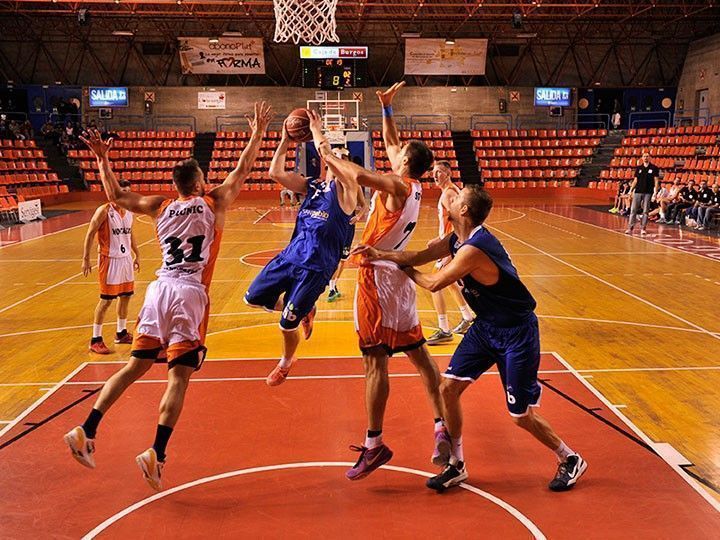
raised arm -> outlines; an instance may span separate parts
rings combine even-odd
[[[140,270],[140,255],[138,245],[137,245],[135,232],[133,227],[130,234],[131,242],[131,250],[133,254],[134,258],[133,265],[134,269],[136,272]]]
[[[386,260],[394,263],[401,267],[408,267],[421,266],[432,261],[444,258],[450,255],[450,234],[441,240],[433,242],[425,249],[421,251],[386,251],[362,244],[357,246],[351,251],[351,255],[359,255],[370,262],[378,260]]]
[[[378,90],[376,93],[382,105],[383,125],[382,134],[388,157],[392,165],[394,171],[398,172],[400,164],[399,161],[401,148],[401,144],[399,134],[393,117],[392,102],[395,95],[406,83],[402,81],[394,84],[390,88],[382,92]]]
[[[412,267],[404,268],[405,273],[418,285],[430,291],[435,292],[443,289],[452,283],[462,279],[466,276],[472,274],[474,278],[486,285],[491,285],[498,282],[499,276],[499,269],[484,252],[472,246],[462,246],[450,262],[437,272],[433,273],[423,273]]]
[[[82,263],[82,271],[84,276],[86,276],[90,273],[92,266],[90,262],[90,253],[95,236],[100,227],[105,221],[107,218],[107,205],[103,205],[97,208],[90,222],[84,239]]]
[[[293,171],[287,171],[285,168],[287,152],[291,141],[287,132],[285,125],[283,123],[282,138],[276,150],[271,163],[269,171],[270,178],[295,193],[307,194],[307,181],[303,176]]]
[[[266,130],[272,118],[272,108],[264,102],[254,104],[254,115],[252,119],[246,117],[252,132],[249,142],[243,151],[234,170],[230,172],[222,184],[208,194],[220,205],[227,207],[237,198],[247,178],[251,172],[261,145]]]
[[[164,199],[160,196],[143,196],[137,193],[122,190],[112,170],[108,154],[113,142],[113,138],[103,141],[98,130],[94,129],[86,132],[80,138],[95,155],[105,193],[109,201],[134,213],[138,213],[155,217]]]

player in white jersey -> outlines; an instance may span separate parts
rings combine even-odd
[[[208,292],[228,208],[238,195],[253,166],[268,124],[272,117],[271,108],[264,103],[255,104],[255,116],[250,122],[252,135],[235,168],[220,186],[207,192],[202,172],[194,158],[180,162],[173,168],[173,181],[179,196],[175,200],[159,196],[142,196],[136,193],[122,191],[111,168],[108,153],[113,141],[103,142],[96,130],[81,138],[96,155],[102,182],[109,200],[125,209],[152,217],[156,222],[157,235],[163,252],[163,263],[157,273],[158,279],[148,286],[144,303],[139,313],[131,360],[105,383],[86,421],[66,434],[65,440],[76,460],[87,467],[94,468],[94,440],[99,422],[110,407],[130,385],[148,371],[161,354],[166,354],[168,363],[168,384],[160,405],[160,412],[154,445],[137,456],[136,460],[149,484],[156,490],[161,489],[161,477],[167,443],[180,414],[191,374],[202,366],[206,351],[204,341],[209,311]]]
[[[391,459],[394,453],[383,443],[382,434],[385,410],[389,394],[388,360],[395,352],[405,352],[420,373],[434,413],[436,432],[436,445],[432,460],[449,453],[450,443],[443,426],[439,389],[440,375],[436,364],[428,352],[417,312],[415,285],[399,267],[390,263],[380,262],[366,263],[361,258],[355,300],[355,323],[364,362],[366,385],[366,404],[368,427],[364,445],[351,448],[361,453],[358,462],[345,474],[349,480],[360,480]],[[422,194],[420,179],[432,166],[433,156],[429,148],[421,141],[412,141],[402,144],[392,116],[392,98],[405,83],[394,84],[388,91],[377,93],[383,108],[383,139],[394,171],[390,174],[377,174],[333,155],[329,144],[319,145],[319,152],[335,176],[354,178],[359,184],[376,189],[371,201],[370,212],[361,243],[389,250],[400,251],[405,249],[417,224]]]
[[[139,253],[132,228],[133,214],[111,203],[107,203],[100,206],[93,215],[84,240],[82,270],[84,277],[91,273],[90,253],[93,241],[96,235],[98,240],[98,261],[97,265],[100,290],[100,299],[95,309],[90,350],[97,354],[111,354],[110,350],[103,341],[102,328],[106,313],[114,299],[118,298],[117,309],[117,327],[115,344],[132,344],[132,336],[127,331],[127,321],[129,300],[134,293],[134,271],[139,271]],[[121,189],[129,191],[130,182],[121,182]]]
[[[462,295],[461,289],[458,283],[452,283],[447,288],[458,306],[462,316],[462,321],[451,330],[449,323],[443,290],[432,292],[433,303],[438,316],[438,330],[431,335],[427,340],[428,345],[436,345],[451,342],[454,334],[465,334],[472,324],[474,318],[474,314]],[[434,165],[433,176],[435,183],[442,191],[438,201],[438,237],[435,241],[441,240],[454,231],[449,219],[448,210],[450,201],[460,192],[460,188],[452,182],[452,173],[451,164],[447,161],[436,161]],[[447,257],[437,261],[435,267],[436,271],[440,271],[452,258]]]

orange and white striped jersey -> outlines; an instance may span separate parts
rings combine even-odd
[[[133,220],[133,213],[107,202],[107,217],[98,230],[98,252],[102,255],[115,258],[131,257],[131,232]]]
[[[422,189],[420,182],[409,178],[403,178],[409,192],[403,208],[391,213],[386,207],[381,193],[376,191],[371,200],[369,216],[362,237],[362,243],[383,250],[402,251],[410,241],[413,232],[417,224],[421,203]]]
[[[187,198],[169,199],[163,203],[156,221],[157,236],[163,251],[163,264],[156,274],[161,278],[166,277],[193,282],[209,287],[218,253],[222,231],[217,225],[214,210],[214,201],[209,197],[192,196]]]

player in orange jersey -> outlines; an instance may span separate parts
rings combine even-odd
[[[118,298],[117,311],[117,328],[115,344],[132,344],[132,336],[127,331],[127,321],[129,300],[134,293],[134,272],[139,270],[139,253],[132,228],[133,214],[111,203],[107,203],[100,206],[93,215],[84,240],[82,270],[84,277],[91,273],[90,252],[93,240],[96,235],[98,239],[98,276],[100,287],[100,299],[95,309],[90,351],[99,354],[110,354],[110,350],[103,341],[102,328],[106,313],[114,299]],[[124,181],[119,183],[123,190],[129,191],[130,184]]]
[[[454,334],[464,335],[470,327],[474,319],[474,314],[462,295],[460,286],[456,283],[452,283],[447,288],[461,311],[462,321],[451,330],[448,319],[444,294],[442,290],[432,292],[433,303],[438,316],[438,330],[429,337],[427,341],[428,346],[451,342]],[[441,195],[437,204],[439,229],[436,241],[445,237],[454,231],[448,215],[449,201],[459,193],[461,188],[452,182],[452,173],[451,164],[447,161],[436,161],[433,170],[433,176],[435,183],[441,190]],[[440,271],[452,258],[447,257],[437,261],[435,267],[436,271]]]
[[[168,199],[162,196],[146,196],[121,190],[107,157],[113,140],[103,141],[96,130],[81,138],[96,155],[104,188],[110,201],[127,210],[150,216],[155,220],[157,235],[163,251],[163,262],[157,273],[158,279],[148,286],[144,303],[139,315],[130,361],[105,383],[85,423],[73,429],[64,436],[75,460],[88,467],[94,468],[94,441],[98,425],[104,414],[130,385],[148,371],[164,350],[168,363],[168,383],[160,404],[160,413],[154,444],[135,458],[150,486],[157,490],[161,489],[161,476],[167,443],[180,414],[191,375],[201,367],[207,350],[204,345],[209,311],[208,292],[219,248],[226,212],[239,193],[253,166],[266,129],[272,117],[271,108],[264,103],[255,104],[255,116],[250,122],[252,135],[235,168],[220,186],[208,192],[202,172],[194,158],[180,162],[173,168],[173,181],[178,194],[177,199]]]
[[[396,265],[382,261],[367,262],[361,258],[355,302],[355,323],[365,368],[368,427],[364,445],[352,449],[361,452],[358,461],[345,475],[351,480],[360,480],[391,459],[393,453],[383,442],[382,434],[385,410],[389,394],[388,359],[395,353],[404,351],[421,374],[435,416],[436,444],[433,461],[444,460],[450,451],[450,442],[443,427],[439,389],[440,373],[426,346],[417,312],[415,284]],[[433,156],[427,145],[414,139],[402,145],[392,114],[392,99],[405,83],[401,82],[377,94],[383,108],[383,139],[394,171],[389,174],[379,174],[334,156],[328,142],[319,145],[319,152],[335,176],[354,178],[360,185],[376,189],[371,201],[369,217],[362,237],[362,243],[391,251],[403,251],[409,242],[417,223],[421,202],[422,191],[420,179],[432,166]]]

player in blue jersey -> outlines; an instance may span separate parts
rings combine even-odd
[[[297,173],[285,170],[286,155],[290,141],[287,130],[283,127],[283,136],[273,158],[269,172],[272,179],[296,193],[303,194],[305,198],[298,212],[294,231],[290,242],[284,250],[270,261],[250,285],[244,299],[248,305],[282,312],[280,323],[283,339],[282,355],[279,362],[266,379],[267,385],[276,386],[285,381],[294,362],[300,339],[298,328],[302,321],[304,337],[308,340],[312,332],[316,301],[326,288],[339,263],[350,227],[350,223],[357,204],[358,184],[353,178],[336,178],[325,181],[315,178],[306,178]],[[328,143],[322,133],[322,123],[319,115],[311,111],[311,127],[316,148]]]
[[[548,487],[554,491],[564,491],[572,488],[587,467],[586,462],[560,439],[546,420],[532,409],[540,404],[541,389],[537,377],[540,359],[540,344],[538,322],[535,312],[536,302],[519,277],[504,247],[483,225],[492,207],[490,195],[479,186],[467,186],[451,198],[448,212],[454,231],[421,252],[382,252],[366,246],[359,246],[353,251],[373,260],[382,259],[392,261],[404,268],[409,277],[418,285],[433,292],[444,288],[454,282],[461,282],[463,296],[476,314],[476,318],[457,348],[445,373],[441,388],[446,426],[451,439],[450,455],[442,472],[427,481],[427,486],[438,491],[459,484],[468,477],[463,454],[460,396],[466,388],[493,365],[497,365],[505,391],[508,410],[514,422],[556,453],[559,461],[558,471]],[[452,260],[437,273],[428,274],[419,272],[415,267],[452,255]]]

